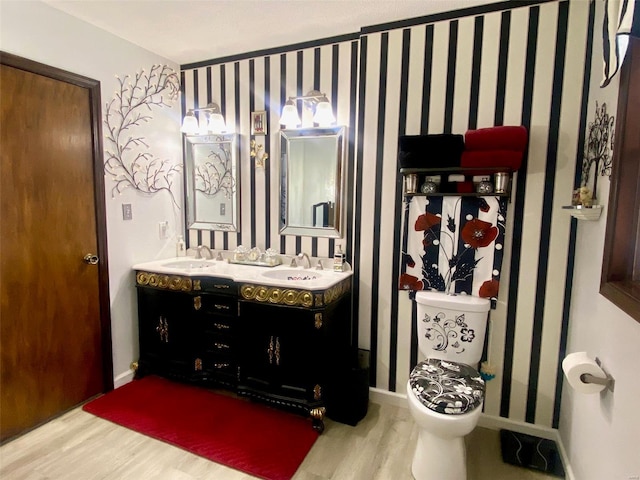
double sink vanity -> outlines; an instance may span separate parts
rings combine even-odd
[[[333,272],[330,259],[324,259],[324,269],[295,267],[288,264],[270,267],[235,264],[224,261],[180,257],[135,265],[138,301],[140,354],[135,375],[155,374],[177,380],[230,390],[240,395],[312,417],[315,430],[323,431],[325,414],[342,421],[346,414],[346,423],[355,423],[361,418],[353,399],[342,391],[357,362],[357,351],[351,339],[351,272]]]
[[[366,414],[368,398],[368,372],[360,366],[356,339],[352,339],[351,290],[352,272],[333,272],[333,259],[312,259],[302,256],[304,269],[295,262],[274,266],[274,251],[264,252],[267,265],[256,266],[238,261],[232,252],[224,252],[225,259],[201,259],[180,257],[135,265],[138,305],[140,354],[135,375],[155,374],[177,380],[226,389],[242,396],[311,417],[315,430],[324,430],[323,416],[354,425]],[[345,126],[280,130],[279,154],[280,204],[278,210],[280,234],[337,239],[344,237],[345,213]],[[186,230],[238,232],[240,228],[238,134],[184,135]],[[251,245],[249,257],[258,250],[256,245]],[[252,155],[263,147],[256,144]]]

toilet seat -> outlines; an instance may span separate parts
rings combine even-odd
[[[484,399],[485,383],[478,371],[466,364],[433,358],[429,358],[417,364],[410,374],[409,382],[412,394],[427,408],[438,413],[448,415],[458,415],[468,413],[481,405]]]

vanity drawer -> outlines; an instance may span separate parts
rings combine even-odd
[[[230,358],[219,358],[206,356],[196,360],[195,370],[192,375],[192,379],[198,382],[211,383],[233,388],[237,385],[237,364],[235,360]]]
[[[199,277],[198,279],[200,286],[200,291],[207,293],[214,293],[233,296],[237,296],[238,292],[237,284],[232,279],[204,277]],[[194,288],[196,293],[198,290]]]
[[[228,336],[224,336],[206,335],[204,350],[208,355],[216,357],[228,357],[234,354],[235,348],[235,342],[233,338]]]
[[[206,315],[202,322],[202,328],[207,334],[220,335],[232,335],[233,333],[234,325],[238,319],[230,316],[214,315]]]
[[[193,310],[202,313],[236,317],[238,313],[238,303],[236,298],[204,293],[202,295],[194,295],[192,305]]]

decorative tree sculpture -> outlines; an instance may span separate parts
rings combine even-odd
[[[582,178],[581,185],[586,186],[589,180],[592,168],[595,166],[593,176],[594,176],[592,193],[594,200],[597,196],[597,186],[598,176],[610,176],[612,163],[611,152],[613,148],[614,134],[613,128],[614,122],[614,117],[609,115],[606,108],[606,103],[602,103],[601,108],[596,101],[595,119],[588,124],[587,137],[584,153],[582,167]]]
[[[159,159],[151,152],[144,136],[133,134],[134,129],[151,120],[152,107],[162,108],[172,106],[167,102],[177,98],[180,87],[179,77],[175,71],[166,65],[153,65],[148,73],[141,69],[132,80],[128,75],[123,78],[117,77],[119,88],[112,99],[106,104],[105,123],[107,132],[105,136],[112,146],[106,150],[105,172],[111,175],[115,184],[112,190],[112,198],[129,186],[145,194],[155,194],[162,191],[168,192],[174,205],[179,208],[172,190],[174,175],[180,172],[181,166],[178,162],[167,159]]]

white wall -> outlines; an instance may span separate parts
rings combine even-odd
[[[101,108],[104,116],[105,105],[113,96],[118,84],[115,76],[134,75],[144,68],[147,72],[154,64],[166,64],[178,73],[180,66],[126,41],[39,2],[0,2],[0,50],[101,81]],[[131,268],[134,263],[175,255],[175,231],[183,231],[183,211],[174,208],[168,194],[163,192],[153,196],[146,196],[127,188],[123,194],[112,198],[113,182],[109,176],[105,180],[108,241],[114,376],[117,381],[126,379],[130,363],[138,357],[137,315],[135,298],[134,277]],[[154,155],[182,163],[181,138],[179,133],[180,107],[177,99],[171,107],[151,111],[152,119],[134,132],[144,136]],[[158,221],[169,221],[170,239],[159,240]],[[121,203],[132,204],[133,221],[123,221]],[[182,209],[182,176],[176,178],[175,196]],[[103,139],[105,150],[111,146]]]
[[[615,378],[615,391],[592,395],[578,395],[565,381],[563,388],[559,431],[564,445],[567,450],[576,480],[625,480],[640,477],[640,414],[638,410],[640,394],[640,324],[599,294],[608,199],[610,184],[608,177],[600,177],[597,195],[606,208],[599,221],[580,221],[578,225],[575,262],[567,352],[585,351],[592,357],[598,357],[602,362],[604,369]],[[608,114],[616,116],[619,76],[602,90],[598,85],[602,79],[602,37],[599,33],[594,39],[591,85],[587,121],[593,121],[597,101],[599,106],[606,102]],[[596,26],[602,25],[602,2],[598,2]]]

